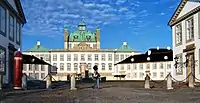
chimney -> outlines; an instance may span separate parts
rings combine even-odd
[[[37,41],[37,48],[40,48],[40,41]]]
[[[127,42],[123,42],[123,45],[126,46],[127,44]]]
[[[159,50],[159,47],[157,47],[157,50]]]

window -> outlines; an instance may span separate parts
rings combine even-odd
[[[32,64],[28,64],[29,66],[29,71],[32,71]]]
[[[83,54],[81,54],[81,61],[85,61],[85,55]]]
[[[130,70],[130,64],[127,65],[127,70]]]
[[[46,61],[49,61],[49,55],[47,54],[45,54],[45,57]]]
[[[67,63],[67,71],[71,71],[71,63]]]
[[[156,78],[157,77],[157,73],[155,72],[153,72],[153,78]]]
[[[108,54],[108,61],[112,61],[112,54]]]
[[[35,64],[35,71],[39,71],[39,65],[37,64]]]
[[[164,73],[162,72],[160,72],[160,78],[164,78]]]
[[[6,9],[4,9],[0,4],[0,33],[4,35],[5,37],[6,35]]]
[[[98,54],[95,54],[95,61],[98,61]]]
[[[124,65],[121,65],[121,70],[124,70]]]
[[[87,65],[88,70],[91,70],[92,66],[91,63],[88,63],[88,67]]]
[[[194,22],[192,17],[191,19],[187,20],[186,23],[186,40],[187,42],[193,40],[194,40]]]
[[[6,62],[6,49],[0,46],[0,70],[1,72],[5,72],[6,68],[6,64],[5,66]]]
[[[133,64],[134,70],[137,70],[137,64]]]
[[[108,66],[109,70],[112,70],[112,63],[109,63]]]
[[[105,61],[105,54],[102,54],[101,56],[101,60],[104,61]]]
[[[171,64],[167,64],[167,69],[171,69]]]
[[[93,48],[97,48],[97,45],[95,44],[93,44]]]
[[[9,20],[9,39],[14,41],[14,17],[10,15]]]
[[[124,55],[122,53],[120,56],[122,61],[123,59],[124,61]]]
[[[45,73],[41,73],[41,79],[44,79],[45,75]]]
[[[139,67],[141,71],[142,69],[143,71],[143,64],[138,65],[141,67]]]
[[[44,59],[44,54],[40,54],[39,60],[40,59]]]
[[[119,55],[117,54],[115,58],[117,62],[118,60],[119,62]]]
[[[44,65],[41,65],[41,71],[45,71]]]
[[[133,78],[137,78],[137,73],[135,71],[133,74]]]
[[[57,63],[53,63],[53,70],[52,71],[56,72],[57,70]]]
[[[183,65],[182,67],[183,63],[182,54],[177,54],[176,57],[178,57],[178,64],[176,70],[176,75],[183,75]]]
[[[23,71],[26,71],[27,69],[27,64],[23,64]],[[1,62],[1,61],[0,60],[0,62]]]
[[[102,70],[105,70],[105,63],[102,63]]]
[[[67,61],[71,61],[71,54],[67,54]]]
[[[20,26],[21,28],[20,23],[17,22],[16,25],[16,40],[17,44],[20,44],[20,39],[21,33],[20,29],[21,31]]]
[[[34,74],[33,73],[29,73],[29,77],[34,77]]]
[[[57,54],[53,54],[53,61],[57,61]]]
[[[74,63],[74,71],[77,71],[78,69],[78,63]]]
[[[182,44],[182,26],[183,25],[179,24],[175,26],[175,35],[176,37],[175,36],[176,40],[176,45]]]
[[[162,63],[160,63],[160,69],[163,69],[164,68],[164,64]]]
[[[98,67],[99,64],[97,63],[94,64]]]
[[[144,73],[142,72],[141,73],[140,71],[139,78],[143,78],[144,77]]]
[[[60,71],[64,71],[64,63],[60,63]]]
[[[92,61],[92,55],[90,54],[88,54],[88,61]]]
[[[60,61],[64,61],[64,54],[60,54]]]
[[[37,79],[38,81],[39,77],[39,73],[35,73],[35,79]]]
[[[153,69],[157,69],[157,64],[155,62],[153,65]]]
[[[78,54],[74,54],[74,61],[78,61]]]
[[[130,55],[126,55],[125,58],[128,58],[129,56]]]

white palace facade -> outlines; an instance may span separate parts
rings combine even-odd
[[[67,76],[70,74],[75,73],[84,75],[85,70],[89,70],[89,74],[94,72],[93,71],[93,66],[97,65],[98,66],[98,70],[102,77],[106,77],[107,80],[112,80],[117,79],[113,76],[116,75],[124,75],[129,67],[129,66],[126,65],[122,66],[114,66],[115,63],[119,62],[132,55],[140,54],[140,52],[136,51],[133,49],[125,42],[117,49],[101,49],[100,46],[100,30],[98,27],[94,33],[89,31],[86,29],[86,25],[84,23],[80,23],[78,26],[78,30],[70,33],[68,33],[68,29],[66,26],[64,29],[64,48],[62,49],[49,49],[41,45],[40,41],[37,41],[36,45],[35,45],[31,48],[23,52],[23,54],[26,54],[33,55],[44,60],[56,68],[52,68],[50,66],[44,65],[38,65],[24,64],[23,67],[23,72],[32,77],[36,79],[42,80],[47,74],[49,69],[47,68],[50,68],[51,72],[56,80],[60,80],[63,81],[67,80]]]

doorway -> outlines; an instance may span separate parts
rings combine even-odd
[[[186,76],[190,75],[190,74],[191,72],[192,74],[193,75],[195,76],[195,59],[194,52],[189,52],[191,53],[187,53],[186,56]],[[191,77],[189,76],[187,79],[187,83],[189,80],[190,78],[191,80]],[[193,78],[193,80],[194,80],[194,79]]]

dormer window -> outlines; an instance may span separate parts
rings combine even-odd
[[[78,36],[76,35],[75,34],[74,39],[78,39]]]
[[[86,36],[87,40],[90,41],[91,40],[91,36]]]

